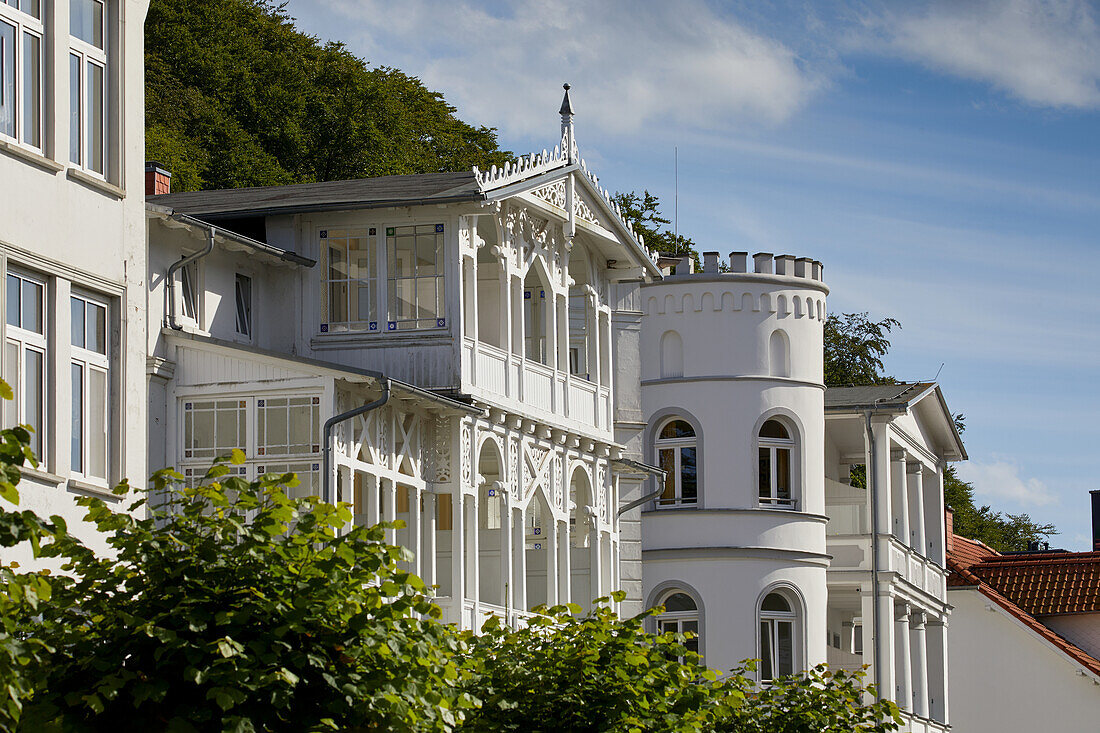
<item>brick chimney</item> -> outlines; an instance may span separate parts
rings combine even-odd
[[[148,196],[171,193],[171,173],[159,163],[150,161],[145,163],[145,195]]]
[[[945,507],[945,528],[946,550],[949,556],[953,551],[954,547],[953,539],[954,535],[953,530],[953,510],[949,507]],[[1095,496],[1094,498],[1094,507],[1096,503]]]
[[[1092,547],[1093,551],[1100,551],[1100,490],[1090,490],[1091,498],[1092,520]]]

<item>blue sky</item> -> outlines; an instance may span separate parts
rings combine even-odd
[[[959,471],[976,485],[977,501],[1058,524],[1057,544],[1081,551],[1089,546],[1088,489],[1100,488],[1095,472],[1100,406],[1100,253],[1100,6],[1076,0],[1020,0],[884,3],[527,0],[481,4],[462,0],[291,0],[289,8],[303,30],[329,40],[340,40],[372,64],[397,67],[444,94],[466,121],[497,127],[503,147],[522,153],[554,146],[562,82],[571,82],[580,151],[608,189],[654,191],[672,214],[674,148],[679,150],[679,229],[706,250],[790,253],[824,261],[832,312],[864,311],[900,319],[887,371],[902,379],[939,378],[951,409],[966,413],[969,460]]]

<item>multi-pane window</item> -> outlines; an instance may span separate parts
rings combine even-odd
[[[70,47],[69,70],[70,110],[70,160],[75,164],[102,176],[106,176],[108,151],[107,14],[104,0],[70,0]]]
[[[302,483],[288,492],[295,497],[319,493],[321,443],[320,397],[311,395],[271,396],[215,399],[195,398],[183,402],[183,472],[190,486],[197,484],[210,466],[211,460],[236,448],[245,451],[246,464],[232,468],[233,475],[254,478],[263,474],[296,473]]]
[[[366,230],[329,229],[320,231],[321,246],[325,267],[322,285],[323,310],[321,332],[352,331],[378,331],[377,305],[378,275],[376,260],[377,229],[373,227]]]
[[[42,149],[42,115],[43,85],[42,78],[44,29],[42,19],[42,5],[40,0],[0,0],[0,137],[7,137],[38,149]]]
[[[200,309],[198,263],[192,263],[183,267],[179,270],[180,276],[180,303],[183,317],[193,320],[198,325]]]
[[[697,439],[693,427],[684,420],[674,419],[666,422],[659,432],[655,444],[659,467],[665,472],[663,493],[656,499],[659,506],[696,505],[698,493],[697,472]]]
[[[70,300],[71,316],[71,341],[72,351],[70,367],[71,387],[71,443],[70,464],[72,472],[105,485],[109,478],[109,399],[110,381],[108,321],[108,310],[106,302],[84,295],[73,295]]]
[[[768,593],[762,602],[760,612],[760,680],[764,682],[793,674],[795,670],[795,651],[797,627],[797,614],[790,600],[781,593]]]
[[[46,285],[44,279],[28,274],[9,272],[6,279],[6,335],[3,365],[3,379],[13,388],[14,400],[4,405],[4,425],[21,424],[29,425],[33,430],[31,437],[31,448],[40,459],[45,457],[47,347],[46,332]]]
[[[388,331],[440,327],[445,326],[444,291],[444,224],[439,224],[392,226],[386,228],[386,241],[389,300],[387,327]]]
[[[778,507],[790,507],[794,505],[792,486],[792,472],[791,465],[794,442],[787,427],[778,420],[768,419],[761,428],[758,436],[759,488],[759,499],[761,504]]]
[[[238,334],[251,338],[252,334],[252,282],[250,277],[238,273],[235,277],[236,330]]]
[[[666,609],[656,619],[658,633],[665,633],[694,634],[693,638],[686,640],[684,646],[694,652],[699,652],[699,614],[696,602],[691,596],[681,591],[672,591],[666,595],[660,604]]]

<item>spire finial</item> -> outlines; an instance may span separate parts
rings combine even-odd
[[[566,83],[562,85],[565,92],[559,113],[564,117],[567,115],[572,116],[574,113],[569,96],[570,84]]]
[[[573,131],[573,120],[574,112],[569,95],[570,84],[566,83],[562,85],[565,92],[559,112],[561,116],[561,125],[563,148],[566,158],[570,163],[574,162],[576,156],[574,132]]]

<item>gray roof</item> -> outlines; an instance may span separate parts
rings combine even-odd
[[[274,186],[174,193],[148,197],[147,201],[198,217],[239,216],[299,213],[313,211],[438,204],[485,199],[472,170],[466,172],[386,176],[351,180]]]
[[[897,384],[844,387],[830,387],[825,391],[824,404],[826,410],[841,410],[861,408],[882,409],[892,408],[904,409],[936,386],[934,382],[918,382]]]

